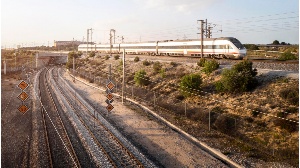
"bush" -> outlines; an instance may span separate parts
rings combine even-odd
[[[279,96],[284,99],[290,103],[294,105],[299,105],[299,92],[298,88],[294,87],[296,88],[288,88],[281,91],[280,90]]]
[[[121,57],[119,55],[115,55],[114,58],[116,60],[117,60]]]
[[[144,86],[149,84],[150,82],[149,77],[146,76],[146,74],[145,70],[139,70],[141,71],[137,71],[134,76],[134,80],[136,85],[140,86]]]
[[[224,69],[221,75],[221,80],[215,83],[216,90],[222,92],[228,92],[235,93],[248,91],[256,87],[257,83],[257,81],[255,77],[257,73],[256,69],[252,69],[252,64],[253,63],[246,60],[234,65],[232,69]]]
[[[222,114],[221,116],[220,114],[216,120],[213,125],[219,130],[222,132],[227,133],[233,133],[233,132],[235,129],[235,120],[232,118],[225,116],[227,115]]]
[[[175,98],[179,100],[184,100],[184,96],[180,94],[178,95],[176,95]]]
[[[91,58],[95,57],[96,53],[93,51],[89,53],[89,57],[93,57]]]
[[[283,112],[277,112],[277,116],[276,114],[277,117],[286,118],[288,114]]]
[[[105,55],[104,59],[107,60],[109,59],[109,55]]]
[[[177,63],[175,62],[170,62],[170,65],[174,66],[173,67],[177,66]]]
[[[153,64],[153,69],[155,73],[157,73],[161,70],[162,66],[160,63],[160,61],[159,63],[158,61]]]
[[[149,66],[151,64],[148,60],[144,60],[143,63],[144,66]]]
[[[259,50],[258,46],[254,44],[244,44],[245,48],[248,50]]]
[[[198,66],[203,67],[204,67],[204,62],[205,64],[206,60],[205,58],[201,58],[197,63]]]
[[[134,59],[134,62],[138,62],[139,61],[139,57],[137,55]]]
[[[299,111],[300,110],[296,107],[287,107],[289,108],[285,109],[285,112],[293,114],[294,113],[298,113]]]
[[[292,51],[287,51],[285,52],[281,55],[279,56],[278,60],[284,61],[287,60],[297,60],[298,59],[295,55],[290,52]]]
[[[165,70],[166,71],[165,69],[161,69],[159,72],[162,78],[165,78],[166,76]]]
[[[205,61],[204,64],[204,68],[202,70],[204,73],[209,74],[211,73],[215,70],[219,68],[219,63],[217,61],[213,60],[211,61]]]
[[[298,130],[298,126],[297,123],[293,122],[283,119],[275,119],[274,121],[274,125],[277,126],[278,126],[282,129],[284,129],[291,133],[292,132],[294,132]]]
[[[182,77],[180,83],[180,89],[183,96],[188,97],[192,95],[192,93],[198,94],[198,90],[202,89],[201,88],[202,81],[202,77],[198,74],[189,74]]]

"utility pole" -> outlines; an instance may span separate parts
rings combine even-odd
[[[208,30],[208,34],[207,38],[211,38],[212,36],[212,29],[213,27],[209,25]]]
[[[89,37],[89,29],[87,29],[87,51],[86,55],[88,55],[88,49]]]
[[[124,97],[125,83],[125,49],[123,49],[123,73],[122,88],[122,104],[124,104]]]
[[[115,30],[113,31],[114,35],[114,45],[115,43]]]
[[[200,29],[201,39],[201,57],[202,59],[204,55],[203,54],[203,44],[204,32],[203,28],[204,20],[198,20],[196,21],[200,21],[201,29],[200,27],[201,31]]]
[[[92,44],[93,46],[92,39],[92,32],[93,34],[92,28],[90,28],[91,32],[91,52],[92,50]]]
[[[206,29],[205,27],[205,32],[206,38],[210,38],[208,36],[208,26],[207,28],[208,24],[207,19],[205,21]]]
[[[112,55],[112,31],[114,34],[114,43],[115,41],[115,30],[114,29],[110,29],[110,55]]]

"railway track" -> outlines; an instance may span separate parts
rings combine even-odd
[[[47,152],[48,157],[47,160],[49,165],[46,167],[80,167],[79,162],[69,138],[63,123],[58,112],[58,110],[51,94],[49,88],[46,75],[49,69],[45,69],[40,73],[39,80],[39,93],[41,105],[41,111],[44,129],[45,135],[46,146],[48,147]]]
[[[95,115],[96,112],[95,109],[91,109],[77,96],[75,91],[60,77],[59,78],[53,79],[58,87],[57,87],[59,91],[70,107],[74,112],[74,113],[88,134],[95,143],[99,149],[101,149],[103,153],[113,168],[114,167],[145,167],[126,146],[103,124],[101,122]],[[52,69],[51,72],[58,76],[58,72],[57,69]]]

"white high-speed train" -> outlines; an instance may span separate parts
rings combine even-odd
[[[159,41],[154,42],[134,43],[128,43],[112,44],[111,49],[109,44],[97,44],[93,45],[89,44],[82,44],[78,46],[78,51],[86,52],[87,51],[92,51],[104,53],[122,53],[124,48],[126,54],[139,54],[158,55],[181,56],[201,56],[201,42],[198,38],[197,40],[193,40]],[[242,45],[240,41],[235,38],[231,37],[224,37],[220,38],[209,38],[203,39],[203,53],[204,57],[230,58],[237,59],[242,59],[246,54],[246,48]]]

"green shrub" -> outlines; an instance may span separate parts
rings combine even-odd
[[[287,51],[285,52],[279,56],[278,60],[284,61],[285,60],[297,60],[298,59],[295,55],[290,52],[292,51]]]
[[[146,76],[146,74],[145,70],[139,70],[141,71],[137,71],[134,76],[134,80],[136,85],[141,86],[145,86],[149,84],[150,82],[149,77]]]
[[[257,83],[257,81],[255,77],[257,73],[256,69],[252,69],[252,62],[245,60],[235,65],[230,69],[226,69],[222,72],[220,81],[216,82],[215,85],[217,91],[221,92],[225,92],[236,93],[248,91],[256,87]]]
[[[149,66],[151,64],[148,60],[144,60],[143,63],[144,66]]]
[[[165,78],[166,76],[165,70],[166,71],[165,69],[161,69],[159,72],[162,78]]]
[[[205,61],[204,64],[204,68],[202,70],[204,73],[209,74],[211,73],[215,70],[219,68],[219,63],[217,61],[213,60],[211,61]]]
[[[294,87],[296,88],[290,88],[284,89],[280,91],[279,96],[284,99],[290,103],[294,105],[298,105],[299,103],[299,92],[298,88]]]
[[[104,59],[107,60],[109,59],[109,55],[105,55]]]
[[[258,46],[254,44],[244,44],[245,48],[248,50],[259,50]]]
[[[117,60],[121,57],[119,55],[115,55],[114,58],[116,60]]]
[[[203,67],[204,67],[204,65],[206,61],[206,59],[204,58],[200,58],[200,59],[197,63],[198,66]]]
[[[162,66],[160,63],[160,61],[159,63],[158,61],[153,64],[153,69],[155,73],[157,73],[161,70]]]
[[[198,94],[198,92],[201,88],[202,81],[202,77],[198,74],[189,74],[182,77],[180,83],[180,89],[183,96],[188,97],[192,95],[193,94],[191,93]]]
[[[137,55],[134,59],[134,62],[138,62],[140,60],[138,56]]]

